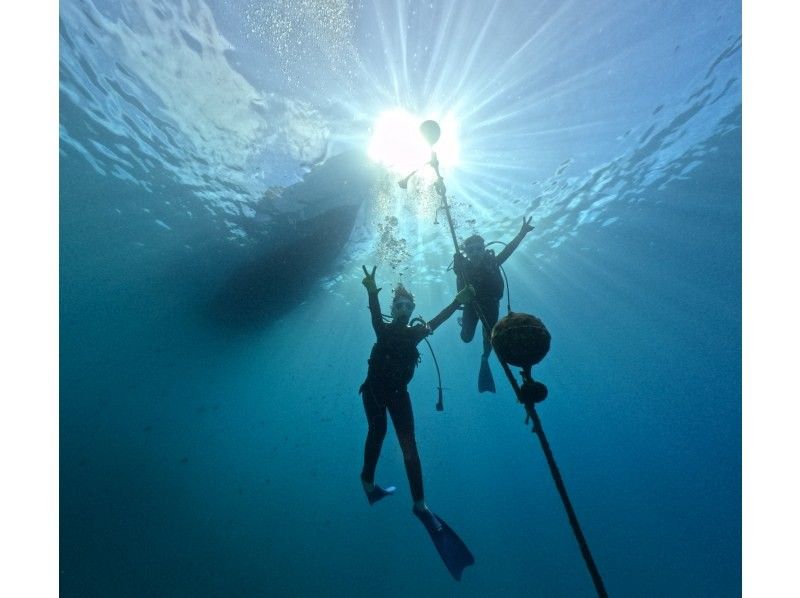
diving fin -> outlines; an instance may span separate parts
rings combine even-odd
[[[439,554],[448,570],[455,580],[460,581],[464,568],[474,564],[475,560],[469,549],[447,523],[428,509],[419,509],[415,506],[412,510],[414,514],[422,522],[429,534]]]
[[[385,489],[375,484],[373,490],[366,493],[369,504],[372,505],[383,498],[392,494],[395,492],[396,488],[395,486],[389,486]]]
[[[488,392],[495,393],[496,391],[494,380],[488,361],[488,357],[482,357],[481,362],[478,381],[478,388],[479,392]]]

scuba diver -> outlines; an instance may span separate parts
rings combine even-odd
[[[369,272],[362,266],[365,275],[362,282],[368,292],[371,320],[377,339],[370,354],[367,377],[359,390],[368,422],[368,432],[365,444],[361,481],[370,505],[393,493],[396,487],[382,488],[374,483],[374,476],[382,445],[387,429],[387,410],[391,417],[403,454],[405,466],[413,500],[413,512],[424,524],[447,567],[456,579],[460,579],[463,568],[475,562],[471,553],[449,526],[428,508],[424,499],[421,465],[415,438],[412,406],[407,388],[420,358],[417,345],[450,317],[460,305],[469,302],[474,296],[474,289],[468,285],[459,291],[454,300],[429,322],[408,325],[415,306],[413,295],[400,285],[395,289],[391,309],[391,322],[383,322],[375,277],[376,266]]]
[[[460,252],[455,252],[453,268],[457,277],[457,289],[462,289],[468,284],[474,286],[475,296],[473,302],[464,306],[461,321],[461,339],[467,344],[473,339],[479,319],[485,318],[483,329],[483,350],[478,381],[479,392],[495,392],[495,386],[488,360],[491,350],[491,331],[499,317],[499,302],[503,295],[504,287],[500,267],[519,245],[527,233],[535,228],[530,224],[532,218],[523,217],[521,229],[497,256],[492,250],[485,248],[484,239],[479,235],[473,235],[464,241],[463,246],[466,257]]]

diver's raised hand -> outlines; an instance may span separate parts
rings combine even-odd
[[[365,276],[362,280],[362,284],[364,285],[367,290],[368,294],[377,294],[381,289],[377,287],[375,279],[376,266],[374,266],[371,273],[367,270],[366,266],[362,265],[363,273],[364,271]]]
[[[457,303],[461,305],[469,303],[475,296],[475,288],[471,285],[467,285],[462,289],[458,292],[454,299],[454,303]]]
[[[526,219],[524,216],[522,219],[522,225],[519,234],[523,236],[535,229],[530,223],[532,220],[532,216]]]

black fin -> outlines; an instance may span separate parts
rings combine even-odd
[[[481,363],[478,381],[478,388],[479,392],[488,392],[495,393],[496,391],[495,385],[492,373],[487,359],[481,359]]]
[[[372,505],[383,498],[392,494],[395,492],[396,488],[395,486],[390,486],[385,489],[375,484],[372,491],[366,493],[369,504]]]

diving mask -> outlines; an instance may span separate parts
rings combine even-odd
[[[412,314],[415,308],[415,303],[407,298],[398,298],[393,301],[391,310],[392,314],[392,317],[397,317],[401,315],[408,317]]]

